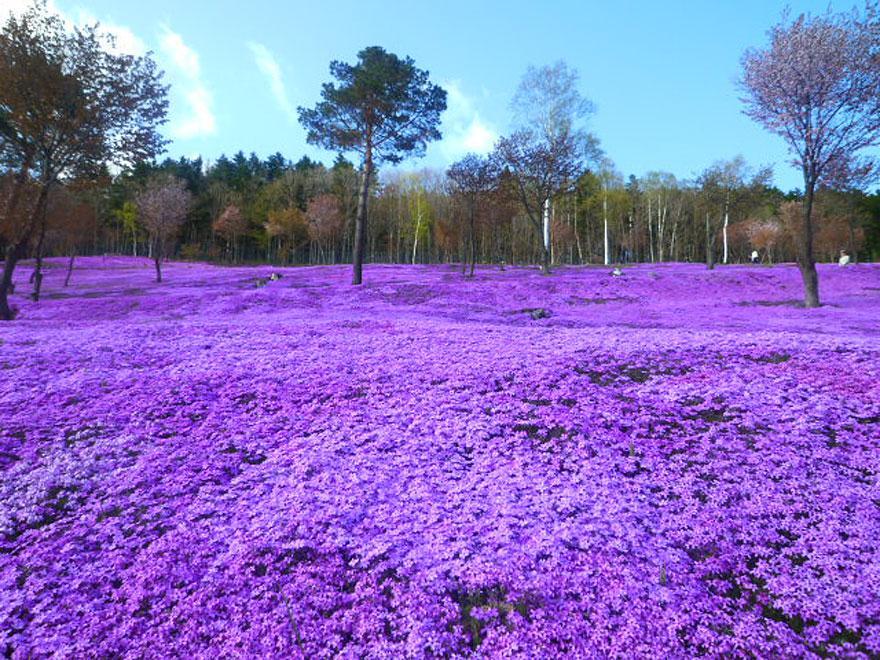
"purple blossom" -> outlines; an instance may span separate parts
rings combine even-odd
[[[0,328],[0,650],[13,657],[191,655],[309,657],[544,656],[875,656],[880,653],[880,345],[878,339],[880,267],[821,267],[827,305],[812,311],[792,307],[800,286],[795,268],[732,266],[709,272],[699,265],[636,266],[613,278],[602,268],[563,268],[548,279],[532,269],[484,270],[464,281],[454,268],[371,266],[364,287],[350,288],[347,267],[292,268],[260,287],[272,270],[171,263],[157,287],[146,259],[82,258],[70,288],[62,288],[65,263],[48,260],[43,301],[36,305],[20,298],[21,319]],[[521,310],[552,310],[539,321]]]

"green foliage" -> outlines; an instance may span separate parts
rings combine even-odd
[[[402,59],[380,47],[374,46],[362,50],[355,65],[333,60],[330,66],[331,75],[338,81],[323,84],[322,99],[313,109],[298,108],[300,121],[308,132],[308,142],[329,150],[346,152],[353,151],[380,162],[398,163],[407,155],[423,155],[427,142],[441,138],[438,128],[441,114],[446,108],[446,90],[429,82],[428,72],[416,68],[411,57]]]

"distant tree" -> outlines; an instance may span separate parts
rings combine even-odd
[[[778,243],[782,232],[782,227],[778,221],[774,219],[761,220],[755,219],[747,221],[745,229],[752,248],[760,253],[763,253],[768,262],[772,263],[774,259],[774,250]]]
[[[370,184],[375,166],[383,162],[396,163],[411,155],[423,155],[427,142],[441,138],[438,128],[441,114],[446,108],[446,91],[430,82],[428,72],[416,68],[411,58],[402,59],[376,46],[362,50],[355,65],[333,60],[329,70],[337,81],[323,84],[322,99],[313,109],[299,108],[299,119],[308,132],[308,142],[336,152],[356,152],[362,159],[361,186],[358,202],[353,250],[353,284],[361,285]]]
[[[707,256],[710,268],[714,268],[714,256],[711,252],[718,226],[720,224],[722,239],[722,250],[721,263],[728,264],[730,257],[729,229],[732,216],[736,213],[747,214],[762,194],[765,188],[772,181],[772,167],[763,167],[754,171],[740,154],[739,155],[731,159],[717,161],[700,175],[698,182],[707,205],[706,218]],[[710,216],[713,211],[718,213],[718,225],[711,221]]]
[[[64,282],[65,288],[70,284],[76,255],[90,244],[97,229],[98,221],[95,207],[73,191],[58,186],[50,198],[47,222],[50,240],[55,250],[68,256],[68,266]],[[36,285],[35,294],[39,295]]]
[[[843,203],[841,210],[847,221],[848,229],[847,249],[854,263],[858,262],[859,251],[864,245],[864,233],[858,225],[860,221],[866,219],[867,215],[860,207],[859,201],[864,198],[864,191],[880,179],[880,163],[864,159],[850,158],[833,165],[827,179],[829,187],[835,190]]]
[[[820,304],[818,280],[813,253],[813,207],[816,188],[843,163],[852,162],[864,149],[880,143],[880,26],[876,5],[869,4],[864,18],[856,12],[834,13],[830,10],[819,16],[801,14],[791,21],[787,15],[769,32],[770,44],[767,48],[748,50],[743,57],[741,85],[746,114],[772,132],[784,138],[804,178],[804,196],[798,260],[804,286],[806,307],[816,307]]]
[[[465,198],[467,208],[469,257],[470,270],[469,275],[473,277],[477,258],[476,253],[476,221],[480,204],[484,201],[483,197],[494,189],[498,180],[498,172],[492,160],[475,154],[469,154],[449,167],[447,171],[447,176],[452,183],[454,190]]]
[[[311,240],[318,244],[320,251],[332,244],[342,231],[344,220],[337,196],[330,194],[322,194],[310,200],[306,213],[308,224],[308,233]]]
[[[542,236],[543,251],[542,272],[549,274],[551,259],[551,201],[553,197],[571,189],[589,160],[599,157],[598,141],[582,127],[582,123],[592,112],[592,105],[577,89],[578,73],[563,62],[558,62],[554,65],[538,68],[530,67],[522,79],[511,104],[519,127],[511,136],[499,139],[494,156],[499,166],[509,169],[516,181],[521,201],[529,219]]]
[[[233,204],[229,204],[214,221],[212,227],[213,231],[225,238],[231,247],[232,259],[235,263],[239,255],[238,246],[239,238],[247,231],[249,223],[237,205]]]
[[[165,120],[167,109],[167,87],[161,84],[161,75],[150,55],[139,57],[111,54],[112,39],[99,32],[98,26],[69,29],[62,18],[47,11],[45,3],[35,2],[22,16],[9,15],[0,33],[0,165],[17,171],[1,212],[3,225],[11,226],[6,236],[3,276],[0,280],[0,319],[12,319],[8,298],[15,264],[25,256],[33,238],[42,231],[50,188],[66,178],[96,176],[110,163],[123,167],[152,158],[163,150],[165,142],[156,130]],[[33,180],[38,194],[32,204],[23,206],[27,185]]]
[[[285,263],[290,252],[294,251],[307,242],[309,235],[309,227],[304,213],[294,205],[286,208],[272,210],[268,214],[265,229],[270,240],[275,239],[285,246]]]
[[[164,177],[158,177],[147,185],[146,189],[140,192],[136,197],[136,202],[142,222],[150,237],[157,282],[162,283],[161,263],[167,252],[168,245],[176,236],[185,219],[192,202],[192,195],[186,190],[185,183],[179,179]]]

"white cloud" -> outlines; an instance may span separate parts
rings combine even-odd
[[[485,154],[491,151],[498,138],[498,133],[492,125],[481,118],[472,99],[463,92],[458,81],[447,81],[441,85],[447,90],[447,109],[444,114],[441,130],[444,136],[438,146],[444,157],[451,162],[470,152]]]
[[[297,114],[288,97],[279,63],[268,48],[262,44],[249,41],[248,46],[254,56],[257,66],[268,82],[273,96],[281,109],[291,122],[296,122]]]
[[[182,37],[163,24],[159,47],[171,65],[175,84],[172,88],[172,94],[183,100],[185,107],[185,115],[172,118],[171,132],[174,137],[185,139],[207,136],[216,133],[216,120],[213,110],[213,96],[202,78],[199,57],[195,50],[185,43]]]
[[[99,31],[111,36],[113,42],[109,50],[115,54],[120,54],[138,56],[144,55],[148,50],[145,44],[130,28],[105,20],[100,20],[86,10],[78,9],[75,22],[79,25],[93,25],[99,22]]]
[[[66,13],[59,8],[53,0],[48,0],[47,9],[49,13],[59,15],[69,28],[76,26],[82,27],[99,24],[99,32],[113,37],[113,42],[108,50],[113,53],[139,56],[145,54],[147,49],[143,41],[128,27],[106,20],[100,20],[87,10],[79,8],[74,15]],[[8,14],[21,15],[32,6],[34,0],[0,0],[0,22],[5,21]]]

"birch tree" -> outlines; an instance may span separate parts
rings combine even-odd
[[[551,210],[552,198],[571,189],[588,162],[598,157],[599,151],[597,139],[585,129],[584,124],[593,111],[591,102],[583,97],[577,87],[578,73],[560,60],[553,65],[529,68],[520,83],[511,103],[517,128],[510,136],[499,140],[495,153],[496,162],[513,173],[526,215],[541,235],[542,249],[542,271],[546,274],[550,273],[551,257]]]

